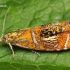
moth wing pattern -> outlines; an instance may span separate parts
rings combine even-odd
[[[47,24],[41,27],[42,28],[39,32],[37,32],[37,27],[36,26],[34,31],[36,33],[36,38],[38,43],[38,42],[40,47],[39,47],[39,50],[45,50],[45,51],[60,51],[60,50],[65,50],[70,48],[70,34],[69,34],[69,26],[67,25],[67,21],[63,21],[63,22],[57,22],[57,23],[48,24],[48,25]],[[43,27],[43,28],[42,28]]]
[[[3,38],[3,39],[8,41],[8,43],[9,41],[11,45],[15,45],[20,47],[29,49],[38,50],[51,51],[55,51],[53,50],[57,51],[64,50],[65,48],[65,50],[69,48],[70,48],[70,36],[69,32],[70,30],[70,26],[68,25],[68,21],[64,21],[62,22],[57,22],[55,23],[42,25],[29,28],[22,29],[14,31],[4,35]]]

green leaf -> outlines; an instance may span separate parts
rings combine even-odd
[[[4,34],[10,32],[14,30],[21,29],[34,26],[48,23],[53,22],[59,21],[68,20],[70,19],[70,0],[0,0],[0,38],[2,34],[2,33],[4,18],[5,15],[7,10],[9,7],[10,5],[10,9],[7,15],[6,20],[6,24],[4,28],[5,28],[4,33]],[[16,57],[12,58],[12,53],[9,46],[5,43],[0,42],[0,70],[10,70],[8,69],[13,70],[52,70],[50,69],[55,70],[69,70],[70,68],[70,50],[57,52],[46,52],[36,51],[41,55],[39,56],[30,50],[24,49],[14,46],[13,47],[13,48],[15,52],[15,56]]]

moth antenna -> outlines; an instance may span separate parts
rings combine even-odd
[[[5,15],[3,24],[2,35],[3,37],[4,29],[5,24],[6,20],[6,17],[9,11],[10,7],[10,5],[8,9],[9,10],[7,10]]]
[[[3,24],[2,28],[3,26],[2,33],[1,38],[0,39],[0,43],[2,41],[4,30],[5,23],[6,21],[6,17],[9,11],[10,7],[10,5],[6,12],[3,23]]]

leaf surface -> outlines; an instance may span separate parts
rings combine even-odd
[[[3,27],[2,26],[4,21],[4,17],[6,13],[6,12],[10,5],[10,9],[7,15],[6,19],[6,23],[4,29],[5,27],[4,32],[4,34],[10,32],[14,30],[21,29],[34,26],[48,23],[55,22],[59,21],[68,20],[70,19],[70,0],[1,0],[0,3],[0,35],[1,37]],[[14,70],[52,70],[50,69],[55,70],[69,70],[70,68],[70,50],[57,52],[46,52],[36,51],[41,55],[39,56],[30,50],[24,49],[14,46],[13,47],[13,48],[15,52],[15,56],[16,57],[12,58],[12,53],[9,47],[6,43],[2,43],[1,41],[0,46],[0,70],[9,70],[7,69]]]

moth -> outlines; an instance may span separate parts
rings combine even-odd
[[[55,51],[66,50],[70,48],[70,21],[64,21],[60,22],[55,22],[50,24],[46,24],[42,25],[29,28],[21,29],[10,32],[6,34],[3,34],[1,38],[0,37],[0,41],[5,42],[9,45],[13,53],[13,57],[14,56],[14,52],[12,46],[13,45],[28,49],[36,50],[47,51]],[[5,17],[6,19],[6,14]]]

